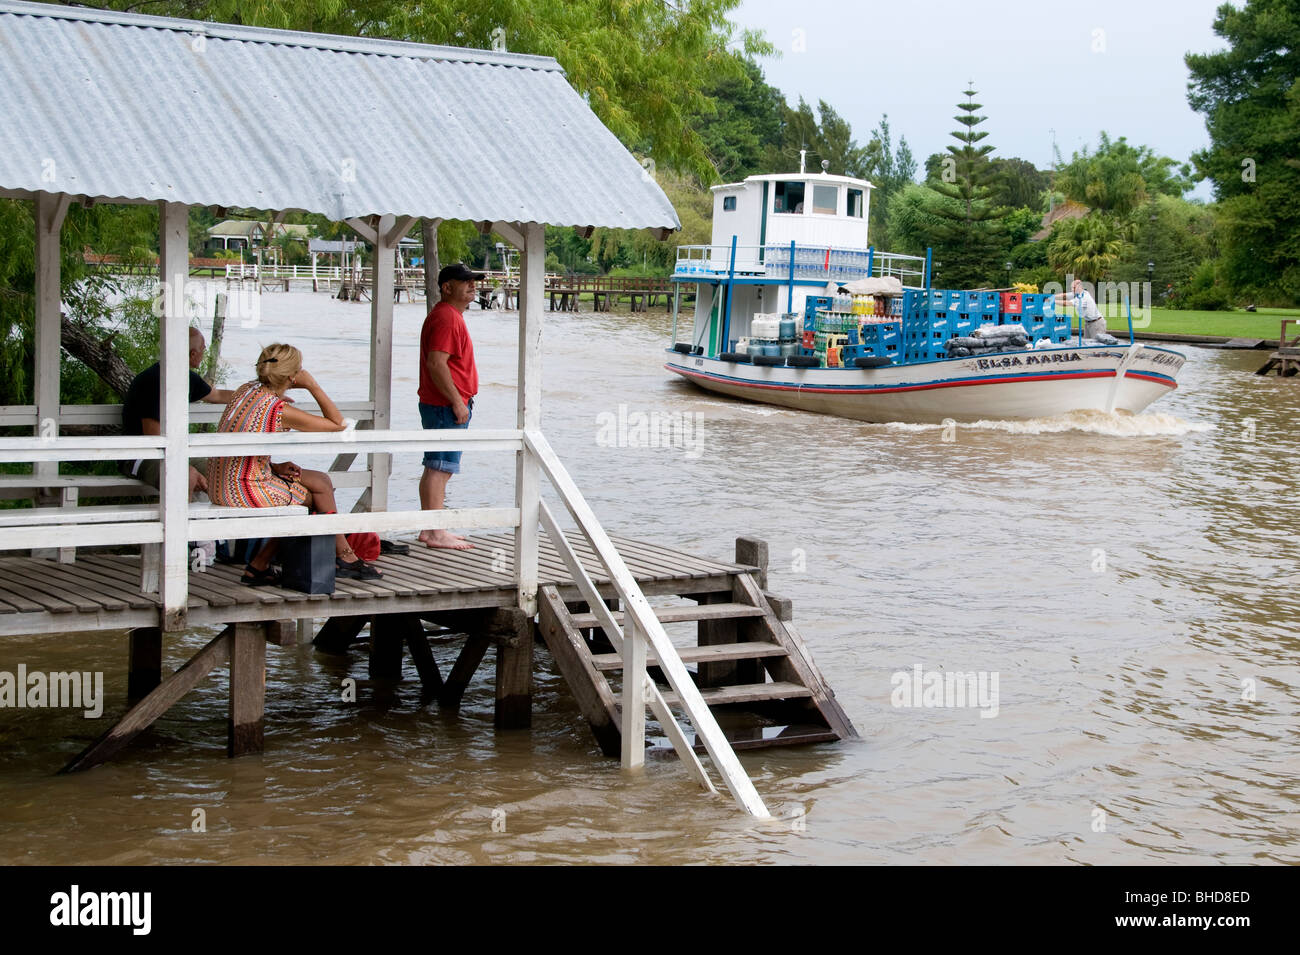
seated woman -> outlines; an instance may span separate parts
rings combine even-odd
[[[256,365],[257,378],[236,389],[218,425],[218,432],[268,433],[289,430],[325,432],[345,430],[345,421],[337,407],[309,372],[303,370],[301,351],[289,344],[273,344],[263,349]],[[300,469],[290,461],[271,465],[269,455],[254,457],[213,457],[208,460],[208,494],[213,504],[244,507],[306,505],[316,513],[336,513],[334,489],[327,473]],[[336,536],[336,567],[338,576],[355,579],[378,579],[382,573],[356,556],[343,534]],[[269,566],[279,541],[273,539],[260,549],[247,566],[240,582],[253,586],[279,583],[279,576]],[[299,410],[286,401],[285,394],[291,388],[305,388],[317,402],[324,417]]]

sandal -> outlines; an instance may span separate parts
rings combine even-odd
[[[241,583],[248,586],[272,586],[281,584],[281,573],[270,565],[264,570],[258,570],[250,564],[246,565],[244,574],[240,578]]]
[[[367,580],[375,580],[382,579],[382,573],[372,565],[359,558],[351,562],[344,562],[341,557],[336,557],[336,576],[342,577],[346,579]]]

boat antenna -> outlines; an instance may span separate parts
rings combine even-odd
[[[807,150],[805,148],[800,150],[800,167],[799,171],[801,175],[805,173],[805,159]]]

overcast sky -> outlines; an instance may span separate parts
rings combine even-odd
[[[768,82],[782,91],[793,106],[801,96],[813,106],[823,98],[851,123],[858,144],[867,142],[882,113],[888,113],[895,140],[905,135],[918,163],[953,142],[955,106],[968,81],[973,82],[994,156],[1025,158],[1042,169],[1051,166],[1053,129],[1064,160],[1084,144],[1094,147],[1101,129],[1182,161],[1208,143],[1203,118],[1188,107],[1185,53],[1223,49],[1226,44],[1211,29],[1219,0],[1095,0],[1089,3],[1042,0],[847,2],[828,0],[743,0],[731,17],[739,26],[762,29],[782,55],[760,60]],[[1208,184],[1201,184],[1193,195],[1210,199]]]

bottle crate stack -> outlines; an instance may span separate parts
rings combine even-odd
[[[801,354],[818,358],[822,367],[853,367],[855,359],[870,357],[888,359],[895,364],[902,361],[902,323],[905,310],[900,296],[842,296],[835,297],[811,296],[806,300]]]
[[[1032,344],[1048,338],[1053,344],[1064,344],[1070,340],[1070,320],[1068,315],[1057,310],[1054,296],[1048,294],[930,289],[926,290],[906,290],[900,301],[902,334],[901,341],[903,360],[909,362],[943,359],[949,356],[944,344],[951,338],[971,336],[981,325],[1022,325]]]

